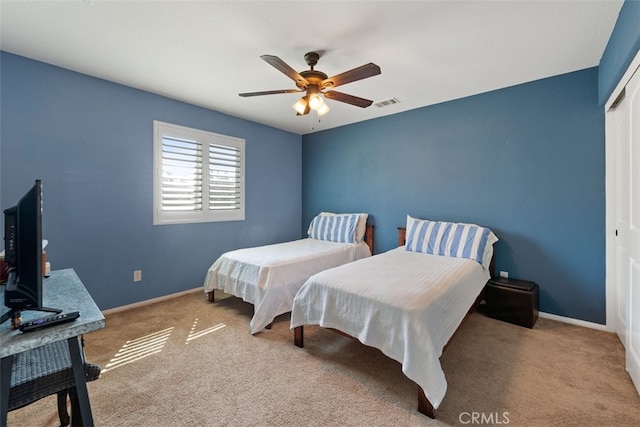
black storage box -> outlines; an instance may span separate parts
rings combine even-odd
[[[538,317],[539,305],[539,288],[536,283],[529,281],[498,277],[490,280],[485,287],[485,308],[487,316],[514,324],[530,328],[532,329]]]

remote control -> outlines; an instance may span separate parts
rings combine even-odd
[[[52,316],[50,316],[22,323],[18,328],[23,332],[28,332],[38,330],[38,329],[72,321],[79,317],[80,313],[77,311],[74,312],[64,313]]]

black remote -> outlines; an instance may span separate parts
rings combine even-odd
[[[75,312],[64,313],[46,317],[22,323],[19,327],[20,331],[24,332],[28,332],[38,330],[38,329],[72,321],[80,316],[80,312],[74,311]]]

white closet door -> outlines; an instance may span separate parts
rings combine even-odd
[[[613,112],[614,128],[613,140],[615,147],[615,164],[614,168],[615,180],[615,226],[616,230],[615,259],[615,272],[616,294],[615,311],[616,315],[615,324],[615,330],[624,346],[627,348],[629,308],[629,297],[630,293],[629,278],[628,234],[630,209],[629,184],[630,177],[629,138],[629,112],[628,97],[625,96],[619,103]]]
[[[640,70],[637,70],[626,87],[626,100],[629,110],[629,150],[628,155],[630,160],[629,201],[628,255],[629,277],[629,301],[628,332],[626,346],[626,359],[627,369],[636,387],[640,392]]]

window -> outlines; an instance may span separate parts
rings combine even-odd
[[[244,160],[245,141],[241,139],[157,121],[154,122],[154,224],[168,224],[198,222],[245,220]]]

